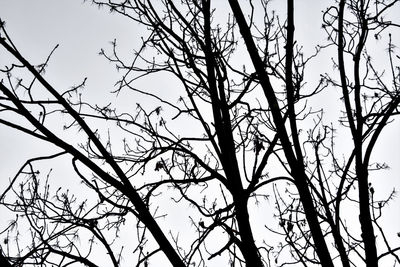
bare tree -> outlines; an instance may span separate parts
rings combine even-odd
[[[33,65],[21,54],[1,22],[1,47],[14,59],[1,68],[0,123],[58,147],[55,152],[27,160],[12,179],[0,198],[2,206],[17,215],[3,230],[2,258],[15,265],[52,265],[65,266],[75,263],[98,267],[97,253],[104,250],[112,266],[123,266],[133,253],[136,266],[149,266],[160,253],[174,266],[208,266],[221,256],[229,266],[369,266],[378,266],[380,259],[391,257],[395,265],[400,264],[399,254],[400,246],[387,237],[380,221],[395,191],[385,199],[376,199],[370,172],[387,168],[386,163],[374,162],[373,151],[382,132],[399,113],[400,93],[399,70],[393,31],[398,31],[399,24],[388,19],[400,1],[337,1],[323,12],[321,31],[328,36],[326,43],[316,46],[314,54],[304,55],[302,44],[295,40],[295,8],[293,0],[287,0],[284,14],[272,11],[268,0],[215,2],[210,0],[182,1],[94,1],[95,5],[105,7],[146,27],[148,33],[132,58],[120,58],[116,40],[109,52],[102,50],[100,54],[115,65],[123,74],[113,94],[150,99],[136,104],[136,111],[113,104],[101,106],[85,101],[81,94],[86,80],[66,91],[61,91],[47,81],[44,72],[56,47],[42,64]],[[82,195],[74,188],[52,188],[52,170],[45,174],[39,171],[40,162],[59,158],[68,161],[86,193]],[[325,120],[323,111],[312,106],[328,90],[336,89],[342,114],[333,121]],[[165,75],[178,86],[168,97],[165,92],[139,88],[137,81],[156,78]],[[306,68],[326,52],[332,57],[333,72],[322,72],[316,81]],[[387,66],[374,64],[375,53],[368,50],[371,42],[383,43],[378,47],[386,52]],[[191,222],[187,229],[164,223],[174,208],[179,210],[177,221]],[[343,152],[336,147],[337,134],[351,135],[352,145]],[[260,221],[255,211],[258,205],[267,216],[275,215],[275,223]],[[28,227],[31,236],[21,238],[19,227]],[[344,213],[350,207],[357,208],[359,215]],[[382,246],[377,246],[377,239],[383,240]],[[123,141],[115,142],[114,135]],[[273,201],[274,208],[267,207]]]

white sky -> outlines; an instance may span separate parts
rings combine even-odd
[[[87,76],[88,80],[84,94],[94,101],[103,101],[105,94],[113,89],[114,82],[118,79],[120,74],[116,71],[115,67],[97,53],[103,48],[107,50],[111,48],[109,42],[116,38],[122,52],[129,56],[133,49],[138,47],[143,30],[137,23],[132,22],[121,16],[110,14],[107,10],[101,9],[78,0],[0,0],[0,18],[7,23],[7,29],[15,44],[26,58],[34,62],[42,62],[56,44],[61,45],[51,59],[46,76],[53,85],[63,90],[80,83]],[[9,177],[13,176],[23,162],[29,157],[40,154],[40,150],[44,144],[36,142],[17,132],[0,125],[0,189],[4,188]],[[395,186],[400,189],[400,123],[390,125],[390,130],[384,133],[377,149],[376,154],[391,166],[391,170],[383,173],[371,181],[383,192],[387,193]],[[320,39],[324,39],[320,27],[321,8],[324,1],[303,0],[298,2],[296,14],[301,14],[301,25],[295,28],[298,36],[305,37],[305,42],[318,43]],[[391,205],[393,212],[386,222],[393,229],[393,233],[400,232],[397,225],[400,220],[399,198]],[[327,98],[328,105],[331,109],[335,109],[337,103]],[[319,63],[332,65],[328,56]],[[5,54],[0,53],[0,65],[2,65],[2,58]],[[157,83],[149,86],[159,86],[160,80]],[[0,219],[0,227],[4,219]],[[110,97],[106,102],[114,99]]]

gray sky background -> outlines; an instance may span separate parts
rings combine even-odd
[[[110,102],[116,97],[109,95],[107,101],[103,98],[112,90],[115,82],[121,74],[116,71],[115,67],[98,54],[101,48],[109,51],[111,46],[108,42],[117,39],[120,51],[129,57],[135,48],[140,46],[140,37],[145,34],[143,30],[138,24],[118,15],[111,14],[105,9],[99,9],[91,4],[76,0],[0,0],[0,18],[7,23],[6,27],[15,44],[27,59],[36,63],[42,62],[56,44],[61,44],[53,56],[47,69],[46,76],[51,83],[61,91],[81,83],[85,77],[89,77],[84,95],[93,102]],[[5,187],[9,178],[13,176],[21,165],[28,158],[34,155],[40,155],[42,147],[46,145],[35,141],[13,130],[0,125],[0,190]],[[395,187],[400,190],[400,122],[394,122],[382,136],[375,155],[391,167],[390,171],[383,171],[377,177],[373,173],[372,181],[377,189],[377,194],[385,195]],[[297,2],[297,18],[301,27],[296,27],[298,37],[306,43],[316,44],[325,37],[320,29],[322,1],[301,0]],[[393,233],[400,232],[398,224],[400,220],[400,201],[398,197],[391,205],[393,213],[385,218],[385,224],[390,226]],[[325,98],[319,99],[321,106],[327,104],[329,109],[335,110],[339,104],[338,99],[332,99],[333,94],[327,92]],[[314,65],[315,76],[318,76],[322,63],[326,68],[331,69],[331,62],[328,55]],[[154,87],[164,84],[166,93],[169,88],[173,88],[173,84],[168,84],[168,80],[162,78],[147,86]],[[346,150],[349,140],[339,141],[339,148]],[[0,66],[3,58],[5,54],[0,51]],[[1,218],[0,224],[0,225],[7,219]],[[60,161],[56,164],[64,164]]]
[[[49,64],[46,76],[53,85],[61,90],[67,89],[82,82],[84,78],[88,77],[85,93],[94,99],[101,101],[101,96],[112,90],[115,82],[119,76],[114,66],[97,54],[101,48],[111,48],[109,42],[116,38],[121,41],[121,46],[134,47],[134,39],[140,36],[135,27],[124,18],[120,16],[110,15],[108,11],[99,9],[87,3],[80,1],[50,1],[46,0],[30,1],[19,0],[15,1],[0,0],[0,15],[2,20],[6,22],[7,28],[14,42],[24,56],[29,60],[36,63],[42,62],[56,45],[60,44]],[[14,172],[10,166],[15,160],[20,163],[25,160],[19,155],[26,154],[27,147],[23,145],[15,146],[16,137],[29,141],[23,135],[2,126],[0,133],[3,151],[10,151],[8,155],[0,154],[1,162],[8,162],[1,167],[1,172],[5,171],[4,165],[8,171]],[[32,146],[29,153],[34,153]]]

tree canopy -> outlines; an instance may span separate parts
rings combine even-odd
[[[38,151],[42,155],[29,158],[10,179],[1,176],[0,208],[12,218],[0,227],[2,239],[0,260],[4,266],[155,266],[168,263],[172,266],[344,266],[400,266],[400,232],[384,223],[399,209],[395,188],[383,176],[396,176],[376,151],[384,134],[394,130],[400,106],[400,55],[396,45],[399,40],[399,0],[362,1],[348,0],[329,1],[322,12],[297,13],[304,1],[213,1],[209,0],[111,1],[92,0],[87,2],[125,18],[135,27],[143,27],[145,36],[137,36],[140,44],[128,53],[121,52],[116,39],[98,54],[116,66],[120,74],[113,90],[100,103],[85,97],[86,78],[68,89],[59,88],[46,73],[57,53],[58,45],[40,62],[33,62],[22,53],[5,21],[0,20],[0,48],[3,55],[0,68],[0,129],[6,127],[30,136],[32,141],[50,144],[49,148]],[[320,16],[320,33],[308,33],[303,24],[307,16]],[[315,35],[327,37],[315,46],[306,39]],[[399,153],[399,148],[386,147],[390,153]],[[383,188],[394,189],[384,194],[378,192]]]

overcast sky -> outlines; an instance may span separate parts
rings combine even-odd
[[[2,20],[6,21],[7,29],[15,44],[26,58],[32,62],[38,63],[43,61],[51,50],[58,44],[60,45],[50,62],[46,75],[50,82],[61,91],[81,83],[85,77],[88,77],[86,93],[94,97],[111,91],[115,82],[119,76],[114,66],[97,54],[101,48],[111,48],[109,42],[116,38],[121,41],[121,46],[133,46],[134,39],[140,36],[135,27],[123,17],[111,15],[105,10],[101,10],[87,3],[83,4],[82,1],[51,1],[47,0],[29,1],[18,0],[14,1],[0,0],[0,15]],[[10,164],[2,165],[0,170],[4,172],[7,165],[7,171],[15,172],[10,167],[11,161],[17,160],[20,164],[24,159],[18,156],[15,160],[12,154],[19,155],[26,152],[26,147],[22,145],[16,147],[14,141],[16,136],[24,138],[19,134],[2,126],[0,131],[2,148],[13,153],[9,155],[0,154],[1,162],[8,162]],[[0,54],[0,63],[1,57],[5,54]]]
[[[117,39],[121,51],[127,55],[140,45],[140,38],[144,33],[143,29],[138,24],[118,15],[111,14],[105,9],[99,9],[91,4],[76,0],[0,0],[0,18],[6,22],[6,28],[15,44],[29,61],[38,62],[43,61],[56,44],[60,44],[48,67],[46,75],[49,81],[61,91],[79,83],[87,76],[88,80],[85,93],[94,100],[103,101],[101,97],[112,90],[115,82],[120,75],[112,64],[108,63],[104,58],[98,55],[101,48],[109,49],[111,40]],[[0,125],[0,189],[4,188],[9,178],[13,176],[24,161],[29,157],[40,154],[42,143],[36,142],[13,130]],[[371,179],[375,184],[386,184],[381,187],[381,193],[387,193],[394,187],[400,188],[400,131],[399,122],[390,126],[390,130],[384,133],[377,149],[377,155],[390,165],[391,170]],[[297,14],[308,14],[300,17],[303,27],[296,27],[297,34],[307,41],[315,44],[325,38],[319,30],[318,18],[323,1],[297,1],[298,5]],[[393,229],[400,232],[397,225],[400,220],[399,198],[392,204],[395,209],[391,218],[385,222],[392,225]],[[0,65],[3,66],[2,59],[5,55],[0,51]],[[330,99],[326,99],[335,108],[335,102]],[[326,64],[332,64],[327,57]]]

